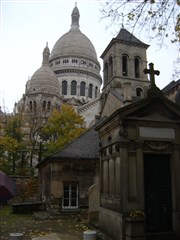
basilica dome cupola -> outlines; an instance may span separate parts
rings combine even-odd
[[[83,57],[89,60],[95,61],[97,65],[98,64],[96,51],[92,43],[87,36],[82,33],[79,27],[79,24],[80,14],[78,9],[76,5],[73,9],[71,16],[71,25],[70,30],[59,38],[55,44],[52,50],[50,57],[50,63],[54,62],[51,60],[66,57],[70,57],[70,56],[74,57],[83,58]]]
[[[26,85],[25,102],[25,106],[26,112],[33,113],[41,115],[41,117],[47,117],[51,112],[54,108],[59,109],[61,104],[60,91],[59,81],[52,70],[49,65],[49,58],[50,52],[47,43],[46,46],[43,51],[43,55],[42,66],[38,69],[28,81]]]
[[[54,73],[51,69],[49,65],[49,58],[50,52],[47,44],[43,52],[43,57],[42,66],[36,71],[28,82],[27,93],[28,94],[37,94],[41,93],[42,94],[46,93],[47,94],[51,94],[59,96],[60,89],[58,80]]]
[[[80,13],[76,4],[72,11],[71,16],[71,23],[69,31],[62,35],[56,42],[54,46],[50,55],[50,61],[49,61],[51,69],[53,70],[59,80],[60,86],[60,93],[63,97],[67,101],[76,99],[76,105],[82,105],[97,98],[99,96],[102,79],[100,75],[100,64],[97,58],[97,54],[95,49],[92,43],[86,35],[81,32],[80,27]]]

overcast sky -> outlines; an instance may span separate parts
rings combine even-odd
[[[10,112],[13,110],[14,102],[17,102],[25,91],[25,85],[28,79],[42,65],[42,53],[47,41],[51,52],[56,41],[70,29],[71,21],[71,14],[76,2],[71,0],[41,1],[36,0],[32,1],[25,0],[17,1],[1,0],[1,40],[0,44],[1,50],[0,54],[1,58],[0,75],[1,82],[0,95],[0,105],[5,112]],[[120,29],[116,26],[106,29],[109,22],[108,20],[100,20],[101,16],[100,11],[102,0],[85,0],[81,1],[77,1],[77,6],[80,12],[80,29],[92,42],[96,50],[98,58],[102,67],[102,61],[99,57],[110,42],[112,38],[116,36]],[[159,50],[159,48],[156,44],[155,40],[151,41],[138,33],[132,33],[142,41],[151,45],[147,51],[147,57],[148,63],[153,62],[155,70],[160,70],[160,76],[156,77],[156,84],[161,89],[173,80],[178,80],[172,77],[174,70],[173,64],[177,57],[177,46],[168,43]]]

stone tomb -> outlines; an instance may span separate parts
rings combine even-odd
[[[95,129],[99,132],[101,151],[100,168],[100,203],[99,226],[101,230],[114,239],[145,239],[147,234],[172,232],[178,234],[180,230],[180,167],[180,110],[179,106],[170,101],[163,96],[158,88],[153,84],[148,93],[148,97],[135,103],[126,106],[117,110],[109,117],[99,124]]]
[[[99,207],[99,203],[100,199],[99,194],[99,184],[96,184],[92,185],[89,189],[89,211],[88,222],[93,225],[96,226],[98,225]]]

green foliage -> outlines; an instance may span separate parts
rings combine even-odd
[[[8,136],[17,140],[17,142],[21,142],[22,140],[23,135],[22,132],[23,119],[21,114],[16,114],[18,115],[13,115],[7,116],[7,118],[5,128],[5,134]]]
[[[8,136],[1,136],[0,139],[0,160],[1,158],[0,165],[0,170],[4,171],[6,174],[10,174],[12,173],[13,161],[14,154],[17,150],[19,146],[19,144],[16,139],[13,138]]]
[[[72,106],[63,104],[60,113],[58,110],[54,110],[48,120],[47,125],[46,123],[42,130],[42,134],[46,136],[49,140],[46,147],[47,147],[46,155],[52,153],[61,148],[76,138],[85,131],[83,118],[75,112],[75,110]]]
[[[12,174],[12,161],[9,160],[9,161],[3,157],[0,157],[0,170],[7,174],[8,176],[8,174]]]
[[[0,138],[0,160],[1,158],[0,169],[3,171],[8,174],[16,173],[17,168],[22,168],[22,164],[21,154],[19,154],[19,151],[23,151],[21,150],[26,148],[25,147],[23,141],[23,133],[22,129],[23,125],[23,119],[22,114],[14,115],[5,115],[4,113],[0,128],[2,135]],[[25,161],[23,158],[24,162],[24,166],[25,165]]]
[[[5,151],[12,152],[16,151],[18,149],[19,145],[16,139],[13,138],[9,136],[2,136],[0,141],[0,145],[1,153]]]

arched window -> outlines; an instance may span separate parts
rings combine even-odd
[[[136,96],[138,97],[142,97],[143,96],[143,92],[141,88],[137,87],[139,88],[136,88]]]
[[[62,81],[62,93],[63,95],[67,95],[67,81]]]
[[[92,98],[92,89],[93,85],[91,84],[89,84],[89,90],[88,94],[89,98]]]
[[[30,101],[30,111],[31,113],[33,109],[32,102],[33,101]]]
[[[52,102],[48,101],[47,110],[50,111],[51,107],[51,103]]]
[[[134,60],[134,68],[135,74],[135,78],[140,78],[140,61],[139,57],[135,57]]]
[[[85,84],[86,86],[85,82],[81,82],[80,87],[80,96],[85,96]]]
[[[43,101],[43,111],[47,110],[46,109],[46,101]]]
[[[77,89],[77,83],[74,79],[71,83],[71,95],[76,95]]]
[[[124,76],[128,76],[128,59],[127,55],[123,55],[122,60],[122,75]]]
[[[108,77],[112,78],[113,76],[113,60],[111,56],[109,59],[109,74],[110,76]]]
[[[98,96],[98,87],[96,85],[95,92],[95,98],[99,97]]]
[[[104,83],[105,85],[108,81],[108,65],[109,64],[105,63],[104,68]]]

